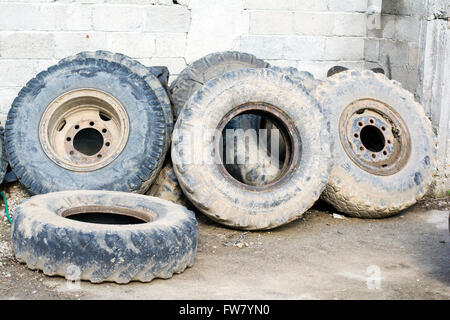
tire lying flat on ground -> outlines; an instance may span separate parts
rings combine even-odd
[[[425,194],[432,180],[436,158],[435,141],[430,122],[426,116],[422,107],[416,103],[412,94],[384,76],[370,71],[344,71],[329,78],[318,86],[314,94],[321,103],[330,125],[334,148],[333,155],[335,163],[330,176],[330,180],[322,197],[340,211],[356,217],[371,218],[380,218],[392,215],[412,205]]]
[[[316,100],[310,96],[302,85],[279,73],[266,69],[244,69],[237,71],[229,72],[206,83],[189,101],[184,108],[175,126],[172,143],[172,159],[178,180],[185,194],[198,209],[219,223],[236,228],[252,230],[273,228],[282,225],[299,217],[316,201],[327,182],[331,165],[329,140],[327,127]],[[209,152],[217,147],[220,139],[212,139],[203,133],[213,130],[221,131],[234,116],[249,111],[264,112],[279,119],[285,126],[290,135],[292,151],[287,165],[278,178],[263,186],[249,186],[233,178],[226,170],[220,157],[220,151],[213,154]],[[198,162],[189,156],[201,150],[204,162]],[[186,137],[193,137],[194,146],[187,141]]]
[[[181,273],[185,268],[193,265],[197,242],[198,227],[194,214],[185,208],[167,201],[152,197],[128,193],[105,191],[88,191],[66,191],[35,196],[23,202],[16,208],[12,229],[11,241],[13,252],[18,260],[27,264],[28,268],[41,270],[47,275],[59,275],[71,280],[88,280],[96,283],[106,281],[125,283],[133,280],[147,282],[155,278],[169,278],[175,273]],[[111,221],[111,215],[123,217],[126,224],[102,224]],[[88,223],[83,221],[92,221],[99,216],[105,220]]]
[[[125,191],[142,193],[146,191],[161,169],[169,142],[172,119],[167,104],[161,101],[166,94],[163,87],[145,67],[122,56],[120,63],[115,62],[111,55],[107,60],[103,52],[68,58],[40,73],[23,88],[13,103],[8,115],[5,134],[7,155],[13,171],[21,183],[33,194],[45,193],[55,191],[80,189]],[[92,58],[97,55],[101,58]]]

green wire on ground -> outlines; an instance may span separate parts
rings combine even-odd
[[[10,223],[12,223],[12,220],[9,214],[8,206],[6,197],[5,196],[3,192],[0,192],[0,194],[2,197],[4,201],[5,207],[5,211],[7,218]]]

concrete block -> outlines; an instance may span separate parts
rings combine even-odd
[[[357,13],[341,13],[335,14],[334,21],[334,26],[333,31],[334,35],[341,36],[366,36],[367,24],[367,19],[365,14]]]
[[[55,43],[53,34],[49,33],[19,32],[0,33],[0,55],[2,58],[21,59],[33,59],[52,58],[54,55],[54,47]]]
[[[323,60],[325,53],[325,38],[319,37],[311,37],[291,36],[284,38],[283,57],[284,59],[293,60]]]
[[[319,12],[324,11],[328,11],[328,4],[327,0],[294,0],[294,9],[300,11],[315,11]]]
[[[60,59],[74,54],[83,51],[108,50],[107,33],[101,32],[62,32],[60,33],[55,33],[54,37],[55,45],[55,58]]]
[[[379,40],[377,39],[365,39],[364,46],[364,56],[365,60],[371,62],[375,62],[379,61],[379,54],[380,50],[379,45]]]
[[[112,5],[96,5],[93,9],[92,15],[93,23],[93,29],[100,31],[137,31],[143,24],[143,11],[141,7],[134,6]]]
[[[0,87],[23,87],[35,74],[35,67],[34,61],[29,59],[25,60],[17,59],[11,60],[0,60]]]
[[[364,59],[364,38],[354,38],[336,37],[326,39],[326,47],[325,60],[346,60],[355,61]]]
[[[155,34],[149,33],[136,33],[132,32],[128,33],[116,32],[107,33],[107,45],[108,49],[114,52],[119,52],[134,58],[151,57],[155,52],[155,42],[156,38]]]
[[[297,0],[284,0],[280,1],[272,0],[243,0],[243,7],[244,9],[255,10],[261,9],[266,10],[290,10],[294,9],[294,5],[296,1]]]
[[[184,57],[185,55],[187,45],[186,38],[186,33],[179,33],[169,34],[158,34],[156,37],[156,50],[155,57]]]
[[[13,88],[0,88],[0,113],[6,115],[8,112],[11,105],[21,88],[22,87],[17,87]],[[4,126],[5,123],[0,120],[0,125]]]
[[[296,34],[303,35],[332,35],[333,33],[335,15],[327,13],[317,13],[299,12],[295,12],[294,17],[294,30]]]
[[[404,66],[408,64],[408,43],[404,42],[381,39],[380,42],[380,59],[382,63],[386,63],[389,59],[389,63],[393,66]]]
[[[367,8],[367,0],[344,0],[346,1],[340,0],[328,0],[328,6],[330,11],[354,12],[366,12]]]
[[[143,30],[147,32],[171,32],[175,33],[182,32],[188,32],[190,24],[190,12],[187,7],[181,6],[150,6],[144,8],[145,12],[145,21]],[[143,10],[142,7],[138,9]]]
[[[269,35],[285,35],[292,34],[294,29],[293,24],[294,16],[293,12],[277,11],[255,11],[250,13],[250,34]]]
[[[253,54],[259,58],[264,59],[284,59],[283,50],[283,37],[269,36],[242,36],[240,39],[240,50],[246,52]]]

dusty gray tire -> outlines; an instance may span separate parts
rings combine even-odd
[[[198,209],[214,220],[225,225],[246,230],[268,229],[283,225],[301,216],[318,198],[326,184],[331,166],[329,137],[327,127],[316,100],[308,94],[302,85],[276,72],[266,69],[243,69],[226,73],[208,82],[188,101],[175,126],[172,143],[172,159],[178,180],[185,194]],[[222,162],[216,163],[217,158],[208,151],[215,147],[218,142],[202,133],[219,128],[226,123],[225,116],[230,117],[236,112],[240,112],[248,106],[253,109],[255,102],[269,109],[270,113],[278,111],[277,117],[284,117],[284,122],[288,127],[293,136],[292,142],[298,146],[301,137],[301,154],[297,147],[293,147],[293,156],[288,169],[278,180],[269,185],[260,188],[241,183],[227,174]],[[186,142],[184,137],[199,137],[194,139],[197,150],[207,150],[206,154],[201,155],[205,161],[199,162],[191,158],[192,144]]]
[[[155,278],[169,279],[174,273],[180,273],[193,264],[197,243],[197,224],[194,214],[185,208],[167,201],[151,197],[129,193],[105,191],[64,191],[31,197],[16,207],[12,226],[11,241],[12,249],[17,260],[27,264],[28,268],[41,270],[47,275],[59,275],[71,280],[88,280],[95,283],[106,281],[121,283],[127,283],[134,280],[148,282]],[[64,217],[70,214],[102,212],[127,215],[147,221],[146,223],[117,225],[81,222]]]
[[[209,54],[189,64],[179,75],[169,88],[172,94],[174,117],[177,118],[185,104],[194,93],[202,87],[202,85],[211,79],[229,71],[247,68],[264,68],[269,67],[269,64],[257,58],[253,55],[246,53],[234,51],[223,51]]]
[[[338,210],[352,216],[366,218],[380,218],[393,215],[412,205],[425,194],[431,182],[436,162],[436,145],[430,122],[426,116],[423,109],[414,99],[412,94],[381,74],[376,74],[371,71],[354,71],[348,70],[332,76],[318,86],[314,94],[321,104],[330,123],[330,131],[334,147],[333,154],[335,163],[330,175],[330,180],[322,197]],[[354,140],[354,134],[346,135],[344,118],[353,105],[355,109],[355,124],[348,122],[350,130],[355,130],[356,135]],[[383,139],[377,134],[363,136],[364,127],[370,127],[370,123],[364,122],[367,116],[375,121],[371,128],[375,132],[381,132]],[[384,131],[372,127],[380,125],[389,127]],[[371,144],[375,138],[379,140],[377,148]],[[372,157],[371,162],[364,160],[367,155]],[[362,104],[364,108],[358,109],[358,103]],[[362,126],[361,132],[356,126]],[[393,121],[398,121],[398,125]]]
[[[30,80],[13,102],[8,114],[5,135],[7,156],[12,169],[22,185],[33,194],[47,193],[56,191],[81,189],[92,190],[108,190],[144,193],[156,178],[162,166],[169,145],[172,125],[164,110],[165,108],[158,95],[165,90],[152,74],[143,75],[145,70],[134,73],[134,67],[101,58],[104,53],[100,53],[100,59],[82,56],[65,59]],[[46,138],[44,127],[42,120],[52,105],[57,105],[64,96],[84,90],[91,90],[108,96],[110,100],[117,100],[123,115],[117,120],[128,124],[127,138],[120,134],[116,135],[121,143],[115,153],[112,152],[107,164],[101,164],[103,153],[93,157],[100,155],[99,166],[94,168],[77,167],[76,157],[82,153],[75,153],[73,157],[69,156],[69,150],[65,149],[63,154],[57,154],[49,147],[44,149],[42,137]],[[105,125],[113,125],[115,121],[102,120],[99,112],[94,124]],[[64,130],[74,130],[70,143],[74,143],[76,134],[83,129],[76,131],[76,126],[63,125]],[[102,133],[102,150],[114,150],[115,141],[111,141],[110,146],[106,147],[105,137]],[[81,109],[77,103],[76,108],[66,109],[72,112]],[[150,84],[150,78],[155,86],[155,91]],[[66,147],[64,139],[59,145]],[[70,107],[71,100],[66,105]],[[90,108],[91,103],[85,106]]]

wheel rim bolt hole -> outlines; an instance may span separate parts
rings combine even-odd
[[[75,129],[78,130],[80,128],[79,125],[75,125]]]
[[[91,121],[89,124],[91,125],[89,126],[94,126],[94,122]]]
[[[363,126],[363,123],[362,122],[358,122],[358,126],[361,127]]]
[[[105,133],[107,132],[107,129],[103,128],[105,129],[102,129],[102,132]]]
[[[74,151],[70,151],[69,154],[72,155],[74,154]]]
[[[71,141],[71,137],[67,137],[66,139],[69,143]]]
[[[354,136],[355,138],[359,138],[359,134],[357,133],[355,133]]]
[[[105,144],[108,148],[110,146],[110,142],[106,142]]]

